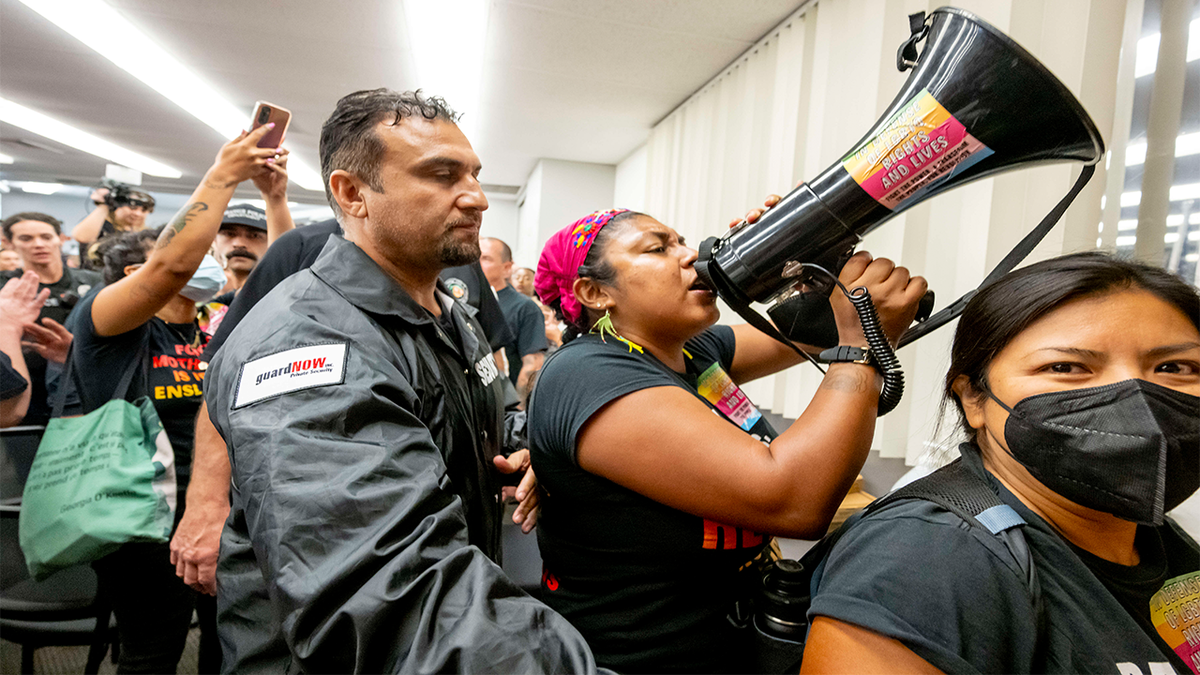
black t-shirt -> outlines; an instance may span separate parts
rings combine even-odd
[[[1036,567],[1045,609],[1046,635],[1038,647],[1037,619],[1023,573],[1001,539],[981,528],[968,526],[963,520],[928,501],[906,501],[867,516],[845,531],[815,575],[819,585],[808,616],[829,616],[895,639],[946,673],[1007,672],[1116,673],[1200,672],[1171,649],[1188,650],[1200,627],[1200,548],[1171,521],[1159,527],[1139,526],[1136,538],[1141,564],[1130,567],[1103,561],[1072,546],[989,474],[993,489],[1029,524],[1023,528]],[[964,448],[964,460],[978,472],[984,472],[977,449]]]
[[[93,288],[102,284],[102,275],[97,272],[71,268],[64,265],[62,277],[56,282],[51,284],[39,283],[39,292],[47,288],[51,292],[39,314],[39,318],[50,318],[61,324],[65,324],[68,316],[81,299]],[[19,269],[0,273],[0,286],[12,278],[20,277],[25,272]]]
[[[543,600],[579,629],[592,648],[598,664],[623,672],[699,672],[746,671],[750,662],[747,631],[735,629],[727,618],[759,576],[745,565],[761,554],[771,537],[715,522],[673,509],[580,468],[576,461],[576,435],[588,419],[609,402],[640,389],[663,386],[682,387],[702,399],[710,395],[742,428],[768,444],[777,434],[725,374],[734,360],[735,340],[732,329],[719,325],[686,343],[688,373],[675,373],[651,356],[637,353],[610,337],[606,344],[593,334],[575,339],[546,360],[529,406],[530,447],[540,484],[546,492],[538,525],[538,540],[545,567],[542,582]]]
[[[331,235],[342,231],[335,218],[321,222],[296,228],[279,237],[255,266],[243,287],[238,291],[205,350],[203,360],[209,361],[241,320],[259,300],[266,296],[274,287],[289,276],[312,266]],[[508,330],[495,300],[490,292],[484,295],[475,290],[464,301],[479,310],[477,317],[494,349],[498,349],[501,343],[494,336],[506,336]],[[441,275],[443,279],[461,277],[464,289],[478,288],[478,279],[484,278],[478,262],[461,268],[447,268]],[[454,285],[448,288],[454,295]],[[471,273],[455,272],[466,269]]]
[[[479,263],[475,262],[468,265],[447,268],[439,275],[453,298],[478,309],[476,316],[488,337],[489,343],[493,351],[498,350],[513,339],[512,331],[497,299],[494,295]]]
[[[504,317],[514,337],[503,345],[508,362],[510,380],[515,386],[522,366],[522,357],[546,351],[549,346],[545,333],[545,320],[543,314],[534,301],[507,285],[497,293],[497,299]]]
[[[86,270],[74,269],[64,266],[62,276],[57,282],[50,284],[39,283],[39,292],[49,288],[50,294],[39,314],[39,318],[49,318],[61,324],[65,324],[74,307],[95,287],[101,285],[102,277],[99,273]],[[49,421],[54,401],[50,401],[46,380],[48,365],[45,359],[32,348],[24,348],[23,352],[30,375],[32,388],[29,409],[23,424],[32,425],[44,425]],[[23,269],[0,273],[0,285],[23,274]]]
[[[8,354],[0,352],[0,400],[7,400],[17,396],[23,392],[28,387],[28,383],[22,375],[13,367],[12,362]]]
[[[155,316],[141,326],[120,335],[103,337],[96,334],[91,315],[92,296],[78,304],[72,358],[72,380],[78,391],[84,414],[97,409],[114,397],[116,386],[132,360],[137,357],[143,344],[148,344],[147,361],[136,370],[125,399],[131,401],[146,395],[152,401],[174,450],[178,486],[184,491],[189,481],[194,443],[194,424],[202,401],[204,375],[207,364],[201,361],[206,337],[196,324],[168,324]]]

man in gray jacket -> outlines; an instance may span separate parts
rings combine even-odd
[[[479,257],[478,233],[486,200],[476,179],[481,164],[441,99],[381,90],[357,92],[342,99],[321,132],[321,160],[327,195],[344,228],[344,236],[333,235],[314,265],[281,283],[249,312],[211,363],[205,397],[212,420],[228,445],[232,469],[232,509],[220,544],[218,620],[226,671],[321,672],[594,671],[595,665],[583,639],[565,620],[514,587],[493,561],[499,553],[501,506],[493,458],[500,453],[504,428],[503,379],[473,312],[451,299],[437,279],[442,267],[466,264]]]

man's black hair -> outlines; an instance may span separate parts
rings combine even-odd
[[[32,221],[41,222],[50,225],[58,235],[62,235],[61,225],[61,221],[47,214],[39,212],[21,212],[4,219],[0,225],[5,239],[12,241],[12,228],[16,223],[24,221]]]
[[[341,211],[332,194],[329,182],[332,172],[339,169],[347,171],[362,180],[376,192],[383,192],[378,169],[385,147],[375,132],[375,126],[386,119],[389,125],[399,124],[404,118],[420,116],[425,119],[457,123],[460,115],[451,109],[444,99],[436,96],[425,96],[420,90],[399,92],[384,88],[354,92],[339,100],[333,112],[323,125],[320,140],[321,171],[328,202],[340,220]]]

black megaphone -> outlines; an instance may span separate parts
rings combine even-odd
[[[874,127],[839,160],[815,178],[797,187],[753,224],[742,223],[721,237],[704,240],[696,267],[702,280],[748,321],[772,335],[825,348],[837,345],[837,333],[827,299],[836,281],[813,266],[837,273],[863,236],[902,211],[944,191],[987,176],[1032,165],[1076,160],[1087,164],[1072,190],[984,282],[1009,272],[1050,229],[1090,177],[1104,152],[1104,143],[1091,118],[1071,92],[1036,59],[1005,34],[969,12],[945,6],[929,14],[910,15],[911,36],[898,49],[897,66],[901,71],[914,68],[906,83]],[[973,292],[931,318],[932,293],[918,318],[925,320],[905,333],[901,346],[958,316]],[[782,335],[748,306],[752,301],[774,304],[768,312]],[[919,57],[915,45],[927,41]]]

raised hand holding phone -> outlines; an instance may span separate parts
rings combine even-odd
[[[257,101],[252,116],[252,122],[251,131],[269,123],[274,123],[275,127],[259,140],[258,147],[267,148],[276,148],[281,147],[288,126],[290,122],[291,114],[287,109],[262,101]]]

